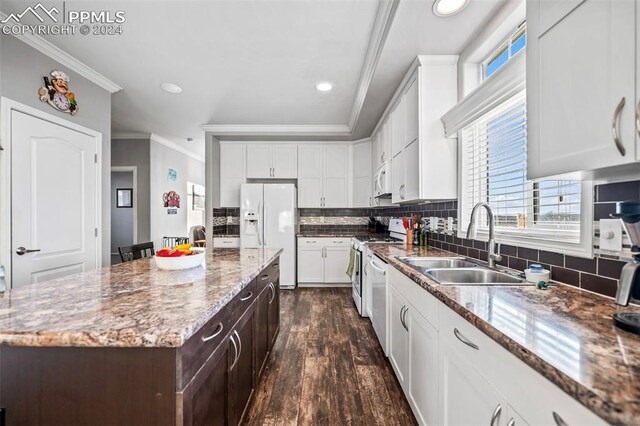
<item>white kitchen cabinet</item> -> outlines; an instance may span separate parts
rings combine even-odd
[[[350,246],[335,246],[327,245],[325,248],[324,271],[324,283],[342,283],[349,282],[350,278],[346,274],[349,262],[349,256]]]
[[[241,184],[246,182],[246,145],[231,142],[220,144],[220,207],[240,207],[240,188]]]
[[[406,394],[409,380],[409,335],[405,320],[405,312],[408,304],[405,298],[393,286],[388,284],[388,328],[389,335],[388,346],[389,359],[397,378]]]
[[[401,150],[400,152],[396,154],[393,158],[391,167],[392,181],[392,203],[399,203],[403,201],[404,188],[405,184],[405,179],[404,175],[405,171],[405,151]]]
[[[302,208],[330,208],[349,207],[349,146],[345,144],[322,144],[304,145],[298,147],[298,206]]]
[[[299,146],[298,151],[298,207],[307,208],[322,207],[323,187],[323,145],[306,145],[304,144]]]
[[[376,133],[371,135],[372,147],[372,170],[376,170],[382,162],[382,153],[381,140],[383,136],[383,131],[381,127]]]
[[[307,247],[303,245],[299,245],[298,250],[297,262],[298,276],[298,283],[317,283],[324,282],[324,247]]]
[[[420,168],[419,145],[418,139],[414,139],[405,147],[404,154],[404,160],[403,175],[404,179],[403,184],[403,200],[415,200],[420,199]]]
[[[504,420],[506,408],[506,404],[501,396],[473,367],[461,354],[458,348],[454,347],[446,340],[440,340],[439,351],[439,372],[440,406],[439,423],[445,425],[456,425],[465,426],[475,424],[480,422],[494,426],[505,425]],[[498,418],[492,421],[494,415]]]
[[[418,82],[416,78],[409,86],[404,95],[404,131],[403,135],[404,145],[406,147],[419,137],[419,107]]]
[[[247,178],[272,178],[271,146],[266,144],[251,144],[247,146]]]
[[[413,305],[409,304],[406,309],[405,322],[408,328],[409,383],[407,389],[407,398],[419,423],[425,425],[439,425],[438,414],[438,400],[439,396],[438,373],[438,362],[439,353],[438,330],[422,316]]]
[[[352,207],[369,207],[373,206],[372,188],[371,184],[372,180],[372,141],[368,140],[353,145],[353,190]]]
[[[394,156],[404,149],[405,143],[404,133],[405,129],[405,117],[404,113],[405,107],[405,97],[401,95],[399,102],[391,114],[390,118],[391,124],[391,137],[392,155]]]
[[[324,146],[324,185],[323,192],[324,200],[323,207],[333,208],[344,207],[349,207],[348,197],[349,147],[344,144],[328,144]]]
[[[213,248],[240,248],[240,237],[219,237],[213,236]]]
[[[289,144],[283,144],[281,145],[272,145],[271,155],[274,178],[285,179],[293,179],[297,178],[297,145]]]
[[[294,179],[298,177],[297,172],[298,169],[297,164],[298,159],[297,150],[297,145],[293,144],[280,144],[256,143],[247,145],[247,178],[264,179],[276,178],[283,179]]]
[[[298,239],[297,261],[298,277],[298,284],[303,286],[307,285],[316,286],[331,286],[350,283],[350,279],[346,274],[349,261],[350,242],[350,238],[330,238],[322,237],[316,238],[302,237]]]
[[[527,48],[527,122],[528,179],[543,178],[573,172],[595,170],[637,161],[635,119],[636,99],[636,27],[635,0],[593,0],[579,1],[553,0],[549,1],[527,0],[528,43]],[[618,144],[616,144],[613,133],[614,129],[618,134]]]
[[[387,117],[372,138],[373,142],[373,160],[372,169],[375,170],[386,161],[390,161],[392,157],[391,140],[392,139],[391,132],[391,119]]]

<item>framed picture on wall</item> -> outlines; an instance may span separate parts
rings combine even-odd
[[[117,208],[133,208],[132,195],[133,191],[132,188],[117,188]]]

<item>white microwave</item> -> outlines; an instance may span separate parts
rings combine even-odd
[[[390,161],[386,161],[376,169],[373,177],[374,193],[374,197],[378,197],[387,195],[391,194],[391,180]]]

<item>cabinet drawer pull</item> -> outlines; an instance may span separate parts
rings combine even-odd
[[[229,371],[232,371],[236,364],[239,356],[238,346],[235,340],[234,335],[237,334],[235,331],[234,332],[230,337],[230,339],[234,347],[234,354],[235,352],[234,360],[229,368]]]
[[[260,279],[263,281],[268,279],[269,275],[268,274],[264,274],[262,275],[261,275]]]
[[[318,242],[315,240],[307,240],[306,243],[309,244],[314,244]]]
[[[553,413],[552,411],[553,418],[557,426],[568,426],[567,424],[558,413],[554,411]]]
[[[269,304],[271,304],[274,300],[276,295],[276,291],[275,287],[273,283],[269,283],[269,287],[272,293],[272,296],[268,303]]]
[[[457,328],[454,328],[454,335],[463,343],[474,349],[479,350],[479,347],[475,344],[462,335]]]
[[[205,342],[206,342],[214,338],[220,334],[223,331],[224,327],[222,323],[219,323],[217,327],[215,332],[209,336],[206,337],[202,336],[202,341]]]
[[[247,296],[243,297],[240,298],[240,301],[245,301],[250,299],[253,295],[254,294],[250,291]]]
[[[496,422],[499,418],[501,411],[501,404],[498,404],[492,415],[490,423],[490,426],[495,426]]]
[[[335,244],[340,244],[344,242],[340,241],[333,240],[332,242]]]
[[[618,131],[618,127],[619,117],[622,110],[625,105],[626,99],[624,96],[620,101],[616,108],[615,108],[612,120],[612,133],[613,139],[621,155],[625,157],[626,150],[620,139]]]
[[[274,267],[274,268],[279,266],[279,263],[275,263],[271,266],[273,267]]]
[[[515,426],[515,419],[513,418],[511,418],[508,423],[507,426]]]

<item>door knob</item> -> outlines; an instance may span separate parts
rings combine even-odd
[[[27,249],[24,247],[18,247],[15,252],[16,252],[16,254],[21,256],[28,253],[39,252],[42,250],[38,249]]]

